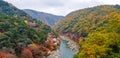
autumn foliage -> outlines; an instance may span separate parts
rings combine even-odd
[[[76,58],[120,58],[120,6],[118,5],[100,5],[102,6],[97,6],[89,8],[87,8],[75,11],[69,14],[62,20],[55,25],[54,28],[58,33],[63,34],[72,38],[79,43],[80,47],[80,49],[78,53],[73,57]]]
[[[108,21],[101,26],[103,27],[97,27],[96,30],[91,32],[88,36],[89,37],[84,38],[84,40],[82,39],[79,40],[79,43],[81,47],[79,53],[73,57],[76,58],[82,58],[80,57],[85,58],[119,58],[120,56],[120,13],[116,11],[115,12],[111,12],[111,13],[105,16],[105,18],[102,18]]]

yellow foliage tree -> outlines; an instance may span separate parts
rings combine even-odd
[[[28,24],[28,20],[24,20],[24,23]]]

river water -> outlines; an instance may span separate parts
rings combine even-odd
[[[66,41],[73,41],[71,40],[65,40],[68,39],[68,38],[61,36],[61,40],[60,47],[58,50],[52,52],[50,56],[46,57],[49,58],[73,58],[73,57],[76,52],[77,51],[74,51],[69,48],[67,43],[69,42]],[[73,45],[75,46],[77,45],[73,42],[69,43]],[[77,48],[77,47],[76,46],[76,48]]]
[[[64,40],[62,40],[61,43],[59,53],[60,51],[60,58],[73,58],[73,56],[75,53],[75,52],[71,50],[68,46],[66,41]]]

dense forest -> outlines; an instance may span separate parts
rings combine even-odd
[[[58,33],[63,34],[72,38],[79,43],[80,49],[78,53],[78,54],[75,55],[74,58],[120,58],[120,35],[119,37],[120,33],[120,6],[118,5],[101,5],[103,6],[98,6],[75,11],[69,14],[62,20],[54,26],[54,31],[55,29]]]
[[[11,48],[15,46],[15,43],[21,42],[22,43],[28,44],[32,43],[33,39],[34,41],[35,42],[37,43],[40,44],[45,41],[45,40],[47,37],[47,33],[51,31],[50,27],[46,25],[39,21],[37,22],[36,20],[36,26],[31,27],[26,23],[24,23],[28,20],[21,20],[14,17],[4,16],[6,15],[1,15],[0,18],[0,33],[1,31],[0,35],[1,33],[0,38],[1,42],[0,43],[1,46],[0,47],[4,47],[3,46],[7,47],[11,47]],[[40,32],[37,31],[41,30],[40,31]],[[33,28],[34,27],[36,28]]]
[[[18,9],[19,8],[14,7],[13,5],[6,2],[2,0],[0,0],[0,58],[2,57],[3,58],[38,58],[42,57],[40,58],[47,57],[50,53],[51,51],[55,50],[60,42],[60,41],[57,34],[55,32],[51,30],[50,26],[49,26],[46,24],[42,22],[31,17],[23,11]],[[55,40],[56,38],[56,41],[53,42],[53,38]]]

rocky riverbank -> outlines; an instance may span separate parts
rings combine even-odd
[[[69,37],[64,36],[60,36],[62,40],[68,41],[67,42],[67,44],[70,49],[74,51],[76,52],[74,53],[77,53],[79,49],[79,47],[77,43],[70,39],[69,38]],[[58,48],[56,51],[51,52],[51,54],[46,58],[61,58],[60,51]]]
[[[68,46],[71,50],[75,51],[76,54],[79,50],[79,45],[74,41],[68,37],[64,36],[60,36],[63,40],[67,41]]]
[[[52,54],[47,57],[48,58],[60,58],[60,55],[59,50],[57,50],[50,53]]]

